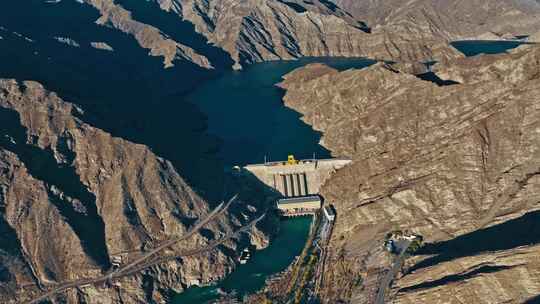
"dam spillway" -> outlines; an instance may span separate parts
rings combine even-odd
[[[273,182],[271,186],[276,189],[286,197],[305,196],[310,194],[308,188],[307,177],[305,172],[300,173],[282,174],[273,174]]]
[[[334,172],[342,168],[351,162],[351,160],[345,159],[307,159],[307,160],[276,162],[269,162],[261,164],[251,164],[243,167],[244,170],[252,174],[263,183],[279,192],[283,197],[298,197],[318,194],[322,185]]]

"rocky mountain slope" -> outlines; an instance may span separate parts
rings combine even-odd
[[[367,69],[338,72],[325,66],[311,65],[288,74],[281,86],[287,89],[285,104],[303,114],[304,121],[323,132],[322,144],[337,155],[351,157],[354,163],[340,171],[327,182],[322,191],[326,201],[335,204],[338,216],[331,247],[334,262],[329,264],[324,295],[328,304],[340,300],[350,300],[354,303],[366,303],[373,299],[383,268],[384,253],[381,249],[384,233],[393,230],[411,230],[422,235],[428,244],[418,255],[408,261],[406,274],[393,285],[393,303],[522,303],[540,293],[539,242],[540,229],[538,222],[540,175],[540,116],[537,96],[540,92],[540,47],[526,47],[507,55],[482,56],[462,59],[435,66],[439,76],[460,83],[442,87],[380,63]],[[359,275],[365,284],[355,285]]]
[[[133,0],[84,0],[84,4],[77,4],[83,9],[90,5],[99,14],[93,21],[97,24],[124,33],[134,38],[142,49],[147,50],[149,55],[162,58],[163,66],[169,68],[185,61],[207,69],[235,67],[240,68],[246,64],[270,60],[299,58],[305,56],[327,56],[368,57],[394,61],[443,61],[462,56],[448,44],[455,39],[489,39],[512,38],[516,35],[527,35],[540,31],[540,6],[537,2],[512,0],[483,2],[475,1],[443,1],[421,0],[397,4],[390,1],[358,1],[336,0],[335,4],[329,1],[273,0],[269,1],[253,0],[244,1],[168,0],[139,1]],[[75,42],[71,37],[60,37]],[[115,49],[113,45],[106,49]],[[63,4],[49,4],[58,6]]]
[[[449,1],[419,0],[400,2],[385,0],[370,0],[366,1],[346,0],[332,0],[338,5],[349,12],[357,18],[365,20],[369,26],[373,28],[375,33],[379,30],[387,30],[392,32],[415,28],[421,29],[426,32],[444,36],[451,40],[470,39],[489,39],[512,38],[517,35],[527,35],[536,32],[540,24],[539,18],[540,10],[540,5],[537,1],[529,0]]]
[[[111,0],[88,0],[87,3],[93,6],[101,13],[101,17],[96,21],[97,24],[109,26],[131,35],[138,41],[141,47],[150,50],[149,55],[163,57],[163,62],[165,67],[170,67],[174,65],[173,60],[187,60],[205,68],[212,68],[211,64],[205,56],[197,53],[195,50],[163,35],[159,29],[133,19],[131,13]]]
[[[39,289],[68,281],[99,276],[110,268],[115,258],[131,259],[144,248],[152,248],[167,239],[185,234],[188,228],[210,211],[212,205],[200,198],[184,181],[170,162],[158,157],[145,146],[114,137],[81,121],[73,115],[81,110],[34,82],[18,82],[14,80],[0,80],[0,115],[2,123],[0,138],[0,226],[3,240],[0,246],[0,263],[2,270],[0,285],[1,303],[19,303],[39,293]],[[161,304],[172,290],[181,290],[190,284],[212,280],[222,276],[229,270],[233,261],[229,248],[236,249],[236,241],[228,241],[223,247],[192,257],[188,256],[162,263],[133,276],[121,279],[114,288],[88,287],[71,291],[59,297],[70,303],[146,303],[151,300]],[[241,223],[225,213],[186,241],[174,246],[173,250],[203,247],[219,233],[226,233]]]
[[[99,14],[95,20],[96,24],[130,35],[137,41],[140,47],[147,50],[149,55],[162,58],[163,67],[172,67],[181,62],[190,62],[207,69],[230,67],[233,63],[237,69],[246,64],[268,60],[291,59],[307,56],[337,56],[356,57],[361,56],[396,61],[418,61],[437,60],[442,61],[461,56],[448,43],[453,40],[474,38],[479,39],[510,38],[514,35],[523,35],[537,32],[540,28],[538,5],[512,1],[492,1],[485,5],[466,2],[449,2],[417,1],[401,6],[381,1],[335,1],[339,6],[327,1],[274,0],[270,1],[251,0],[247,1],[156,0],[149,2],[130,0],[84,0],[86,4],[94,8]],[[75,43],[80,45],[69,37],[61,37]],[[114,50],[114,45],[106,48]],[[93,41],[94,45],[102,41]]]
[[[530,34],[540,30],[540,5],[534,1],[490,1],[486,3],[479,1],[442,1],[422,0],[397,3],[393,1],[350,1],[346,0],[326,1],[274,0],[270,1],[252,0],[247,1],[157,0],[144,4],[133,0],[86,0],[101,12],[100,22],[134,35],[142,46],[151,50],[151,54],[164,56],[165,65],[170,65],[179,51],[184,58],[205,66],[212,65],[212,58],[207,63],[204,50],[190,44],[190,39],[184,39],[160,19],[183,21],[193,24],[195,31],[205,37],[209,43],[227,52],[235,63],[235,69],[250,63],[272,60],[298,58],[305,56],[327,56],[368,57],[394,61],[413,61],[446,60],[461,56],[448,43],[454,40],[467,39],[498,39]],[[149,14],[157,18],[148,18]]]
[[[181,1],[170,1],[159,1],[161,8],[176,12],[180,17],[193,23],[197,31],[208,37],[210,42],[226,50],[237,64],[253,63],[266,60],[289,59],[305,56],[333,56],[381,58],[391,60],[412,60],[419,61],[435,59],[441,60],[460,56],[453,48],[449,47],[447,41],[434,36],[426,36],[419,32],[399,32],[370,34],[369,29],[361,19],[355,19],[347,12],[327,1],[263,1],[257,0],[241,1],[201,1],[197,0]]]
[[[540,31],[535,33],[531,35],[530,34],[529,41],[535,43],[540,43]]]
[[[28,298],[51,284],[99,275],[108,270],[120,252],[151,247],[172,236],[182,234],[213,206],[216,188],[222,189],[222,164],[213,156],[218,140],[205,138],[206,121],[196,107],[181,101],[185,92],[222,70],[255,62],[311,56],[359,56],[400,61],[399,67],[375,66],[365,71],[338,72],[323,66],[314,66],[290,75],[284,85],[289,90],[287,104],[305,114],[306,121],[325,132],[324,144],[338,154],[355,158],[355,165],[341,172],[326,186],[324,195],[337,204],[340,218],[334,240],[336,267],[327,271],[335,284],[327,284],[324,295],[330,303],[340,297],[363,299],[366,291],[350,286],[356,274],[374,267],[376,258],[364,259],[385,231],[395,228],[414,228],[435,244],[429,248],[444,260],[440,263],[425,262],[423,256],[410,261],[413,272],[399,281],[395,288],[397,302],[431,301],[439,295],[460,297],[461,286],[481,303],[480,285],[501,284],[501,298],[524,299],[538,291],[537,249],[526,235],[511,247],[490,253],[486,246],[448,257],[435,250],[466,246],[457,237],[505,224],[537,232],[527,224],[537,215],[520,216],[539,207],[534,195],[537,186],[536,105],[539,51],[525,48],[508,55],[466,59],[448,44],[450,40],[477,37],[502,37],[539,31],[536,4],[531,1],[436,1],[409,1],[406,7],[383,1],[358,1],[360,9],[343,0],[336,6],[329,1],[263,0],[86,0],[82,1],[11,1],[0,9],[0,77],[19,80],[0,80],[0,246],[0,302],[20,302],[14,294],[23,290]],[[71,291],[58,302],[134,303],[163,302],[169,290],[181,290],[192,283],[206,282],[230,271],[236,240],[195,258],[186,257],[161,264],[106,288],[92,287]],[[443,62],[435,68],[440,77],[463,83],[452,87],[440,87],[402,72],[409,63],[430,60]],[[227,214],[175,249],[198,247],[241,224],[235,215]],[[439,283],[451,279],[458,283],[447,286]]]

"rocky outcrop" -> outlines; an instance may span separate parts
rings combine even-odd
[[[137,40],[141,47],[150,50],[149,55],[163,57],[163,63],[165,68],[174,66],[174,60],[187,60],[205,68],[212,68],[211,64],[207,58],[203,55],[199,54],[193,49],[165,36],[159,29],[133,19],[131,13],[118,4],[115,4],[113,0],[84,0],[89,4],[95,7],[102,16],[96,22],[98,24],[111,27],[131,35]]]
[[[2,174],[0,175],[2,216],[0,222],[2,232],[2,245],[0,251],[0,262],[3,274],[1,282],[1,287],[2,302],[16,301],[15,294],[23,285],[50,284],[57,280],[70,279],[76,276],[96,275],[99,271],[99,265],[84,253],[81,242],[72,228],[65,220],[58,209],[49,198],[49,191],[44,183],[31,176],[26,167],[15,154],[0,148],[0,166]],[[62,260],[53,260],[50,256],[62,256]]]
[[[474,84],[491,81],[498,81],[509,84],[517,84],[531,80],[535,80],[539,77],[540,53],[536,51],[537,46],[527,46],[520,47],[520,48],[507,55],[495,55],[481,56],[457,60],[448,65],[440,64],[434,66],[433,69],[440,78],[447,80],[453,80],[461,83]],[[533,49],[527,52],[528,47]]]
[[[222,1],[178,0],[155,0],[153,5],[146,5],[130,0],[115,2],[111,0],[84,0],[101,14],[95,23],[119,30],[134,37],[141,47],[149,50],[149,55],[163,57],[164,68],[175,66],[175,61],[188,61],[205,68],[229,67],[227,55],[211,49],[215,47],[225,50],[235,63],[235,68],[241,68],[242,65],[270,60],[293,59],[308,56],[328,56],[367,57],[398,61],[413,61],[444,60],[461,56],[455,49],[448,45],[448,41],[438,36],[423,35],[422,29],[410,30],[400,32],[380,31],[375,34],[367,34],[370,30],[362,20],[355,18],[348,12],[327,1],[311,1],[307,2],[295,0],[287,1],[278,0],[266,1],[252,0],[240,2],[234,0]],[[170,26],[170,13],[179,15],[177,29]],[[203,36],[197,37],[185,23],[193,24],[196,31]],[[159,22],[163,18],[168,20],[165,25]],[[140,16],[155,16],[146,18]]]
[[[163,57],[164,67],[173,67],[175,61],[188,61],[205,68],[229,67],[229,54],[238,69],[247,64],[271,60],[292,59],[308,56],[368,57],[382,60],[415,62],[432,61],[446,61],[462,55],[448,44],[453,40],[468,39],[507,39],[519,35],[531,34],[540,30],[540,6],[535,2],[514,1],[462,2],[421,0],[398,4],[388,1],[358,1],[336,0],[337,5],[329,1],[274,0],[270,1],[252,0],[245,1],[189,0],[155,0],[142,5],[139,1],[84,0],[99,11],[100,16],[96,22],[134,36],[141,47],[148,49],[150,55]],[[213,47],[227,52],[222,54]],[[171,26],[176,21],[178,26]]]
[[[0,80],[0,114],[2,125],[0,144],[0,228],[3,233],[3,240],[0,246],[0,266],[3,270],[0,285],[0,293],[3,303],[18,303],[39,294],[39,289],[83,278],[97,277],[108,271],[114,260],[132,260],[144,249],[153,248],[165,240],[184,234],[191,225],[210,211],[210,204],[199,197],[184,181],[169,162],[153,154],[147,147],[114,137],[81,121],[73,115],[81,110],[34,82],[20,83],[14,80]],[[225,275],[234,263],[229,250],[216,249],[196,255],[169,260],[151,267],[138,274],[121,279],[115,288],[89,287],[71,291],[58,297],[70,303],[146,303],[151,302],[162,303],[170,290],[180,290],[191,284],[209,282]],[[230,232],[239,221],[225,214],[208,224],[188,240],[173,246],[173,251],[203,247],[219,234]],[[236,249],[236,241],[227,241],[223,246]]]
[[[538,280],[540,256],[539,254],[540,246],[536,245],[530,245],[507,250],[502,250],[464,257],[449,261],[445,261],[436,266],[430,267],[422,271],[418,271],[405,276],[398,281],[399,286],[395,288],[396,298],[394,303],[426,303],[434,301],[435,297],[446,303],[470,302],[475,303],[524,303],[538,295],[540,288]],[[493,239],[489,241],[498,241]]]
[[[540,187],[540,143],[537,134],[540,129],[540,116],[537,96],[540,92],[539,47],[528,47],[510,54],[462,59],[436,67],[442,77],[462,82],[456,85],[440,86],[381,64],[364,69],[340,72],[318,65],[307,66],[286,76],[281,86],[287,89],[285,104],[303,114],[304,121],[323,133],[322,144],[338,156],[353,158],[353,164],[339,171],[327,182],[322,191],[325,200],[336,206],[338,217],[332,238],[332,261],[328,269],[324,298],[328,303],[353,299],[353,303],[368,303],[376,290],[384,256],[381,250],[383,235],[392,229],[409,230],[423,235],[428,244],[422,254],[408,261],[409,272],[396,283],[393,290],[394,303],[456,303],[463,301],[474,303],[521,303],[540,293],[538,265],[538,227],[536,223],[540,206],[536,193]],[[357,285],[359,275],[366,284]]]
[[[114,50],[111,46],[104,42],[91,42],[91,46],[97,49],[99,49],[107,51],[114,51]]]
[[[325,1],[275,0],[269,1],[251,0],[247,1],[154,0],[154,6],[148,5],[145,10],[159,10],[176,15],[183,20],[193,24],[196,31],[204,36],[212,44],[226,51],[235,62],[235,67],[240,69],[242,65],[270,60],[291,59],[307,56],[328,56],[367,57],[392,61],[443,61],[462,56],[448,44],[453,40],[474,39],[488,40],[499,39],[512,39],[516,36],[534,33],[540,30],[540,5],[534,1],[475,1],[463,2],[420,0],[399,3],[384,0],[374,1],[351,1],[345,0]],[[152,49],[153,54],[159,51],[165,54],[166,61],[170,63],[174,51],[156,38],[161,34],[168,39],[165,30],[161,33],[155,33],[156,28],[161,30],[159,24],[155,27],[133,20],[128,8],[113,4],[110,0],[89,1],[102,12],[102,20],[109,20],[112,26],[134,35],[144,47]],[[123,1],[122,5],[132,6],[129,1]],[[146,40],[152,40],[151,46]]]

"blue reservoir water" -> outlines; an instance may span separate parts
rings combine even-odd
[[[285,160],[288,154],[293,154],[299,158],[311,158],[314,152],[319,157],[329,157],[330,153],[318,144],[320,139],[320,134],[300,120],[300,114],[284,106],[282,100],[284,91],[274,85],[282,80],[282,76],[295,69],[309,63],[322,62],[340,70],[351,68],[361,68],[371,65],[374,61],[363,59],[345,59],[312,58],[295,61],[280,61],[257,64],[249,67],[244,71],[234,71],[226,72],[222,77],[208,82],[198,87],[187,99],[193,102],[208,118],[208,131],[222,140],[222,144],[219,153],[226,165],[263,162],[265,154],[272,160]]]
[[[473,56],[481,54],[495,54],[504,53],[521,45],[526,43],[518,41],[456,41],[451,43],[452,46],[467,56]]]

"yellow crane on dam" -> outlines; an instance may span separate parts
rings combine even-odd
[[[288,165],[294,165],[298,164],[298,160],[295,159],[294,155],[288,155],[288,159],[286,163]]]

